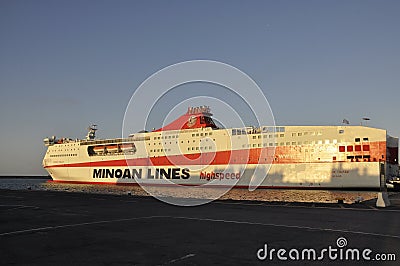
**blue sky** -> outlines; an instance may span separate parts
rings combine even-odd
[[[194,59],[210,59],[230,64],[245,72],[257,82],[269,101],[277,123],[283,125],[338,125],[345,117],[353,124],[359,124],[361,118],[367,116],[371,118],[369,125],[388,129],[391,135],[400,136],[399,110],[400,56],[400,1],[306,1],[66,1],[38,1],[0,0],[0,148],[0,175],[46,174],[40,164],[45,150],[41,139],[51,135],[80,138],[85,135],[88,124],[95,122],[100,126],[99,137],[116,137],[121,135],[122,120],[126,106],[134,90],[151,74],[171,64]],[[202,89],[189,86],[179,95],[183,99]]]

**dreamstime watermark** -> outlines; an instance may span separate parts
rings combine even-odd
[[[275,123],[271,108],[264,94],[255,81],[242,71],[230,65],[221,62],[206,60],[196,60],[178,63],[164,68],[147,78],[134,92],[126,108],[122,128],[122,134],[124,138],[130,138],[135,142],[136,154],[125,154],[126,164],[135,180],[146,192],[162,201],[179,206],[191,206],[203,204],[219,198],[236,185],[247,186],[249,190],[253,190],[260,186],[268,174],[276,147],[268,147],[270,155],[266,156],[266,148],[261,150],[259,157],[267,158],[261,164],[255,163],[249,164],[250,158],[250,137],[246,137],[248,132],[257,133],[261,142],[265,135],[260,132],[261,125],[267,125],[274,129]],[[189,107],[195,104],[202,110],[209,106],[214,110],[218,108],[218,113],[214,113],[213,120],[223,124],[224,120],[221,114],[234,116],[238,128],[242,128],[240,143],[229,129],[220,128],[217,132],[209,128],[190,129],[191,125],[196,123],[196,118],[203,119],[202,117],[191,116]],[[180,97],[170,98],[176,88],[189,85],[194,83],[224,89],[230,93],[203,94],[199,88],[194,95],[187,94],[185,100]],[[179,110],[188,110],[187,116],[178,122],[190,130],[182,130],[175,128],[160,129],[168,125],[172,112]],[[165,197],[155,193],[154,186],[180,187],[181,194],[174,197]],[[164,122],[158,128],[148,129],[153,117],[159,118],[161,114]],[[241,150],[241,163],[236,162],[232,155],[232,150]],[[184,196],[198,194],[197,201],[182,200]],[[249,112],[257,123],[251,128],[248,124]],[[167,107],[160,107],[164,99],[168,99]],[[245,116],[240,106],[246,106],[247,110]],[[270,143],[274,140],[276,134],[270,134]],[[139,132],[144,129],[148,131],[145,135]],[[236,98],[233,101],[227,97]]]
[[[347,247],[348,243],[347,239],[343,237],[339,237],[336,241],[336,245],[334,246],[330,245],[321,249],[307,248],[299,249],[293,248],[289,249],[285,248],[271,248],[266,244],[258,250],[256,254],[258,259],[264,261],[264,260],[269,261],[277,260],[282,261],[321,261],[325,259],[328,259],[332,261],[396,261],[396,254],[392,253],[374,253],[372,249],[367,248],[363,249]]]

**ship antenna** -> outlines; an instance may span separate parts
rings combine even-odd
[[[90,125],[87,129],[88,131],[86,138],[86,140],[94,140],[96,136],[95,136],[97,129],[97,125],[95,124]]]

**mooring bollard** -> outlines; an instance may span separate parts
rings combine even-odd
[[[381,207],[381,208],[390,206],[390,203],[387,192],[386,179],[386,167],[385,162],[381,162],[380,165],[380,192],[378,192],[378,197],[376,203],[376,207]]]
[[[376,204],[376,207],[381,207],[381,208],[390,206],[390,201],[388,197],[388,193],[386,192],[378,192],[378,196]]]

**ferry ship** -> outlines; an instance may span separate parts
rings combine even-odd
[[[333,189],[378,189],[384,187],[386,183],[398,175],[398,139],[388,135],[386,130],[364,126],[352,126],[344,124],[339,126],[271,126],[232,128],[220,128],[214,122],[209,106],[189,107],[187,112],[166,126],[149,132],[143,131],[129,135],[127,138],[103,139],[96,139],[96,125],[90,126],[86,139],[74,140],[67,138],[56,139],[55,136],[43,139],[47,148],[43,161],[43,166],[55,182],[135,185],[139,184],[154,185],[217,186],[247,187],[256,179],[258,188],[310,188]]]

